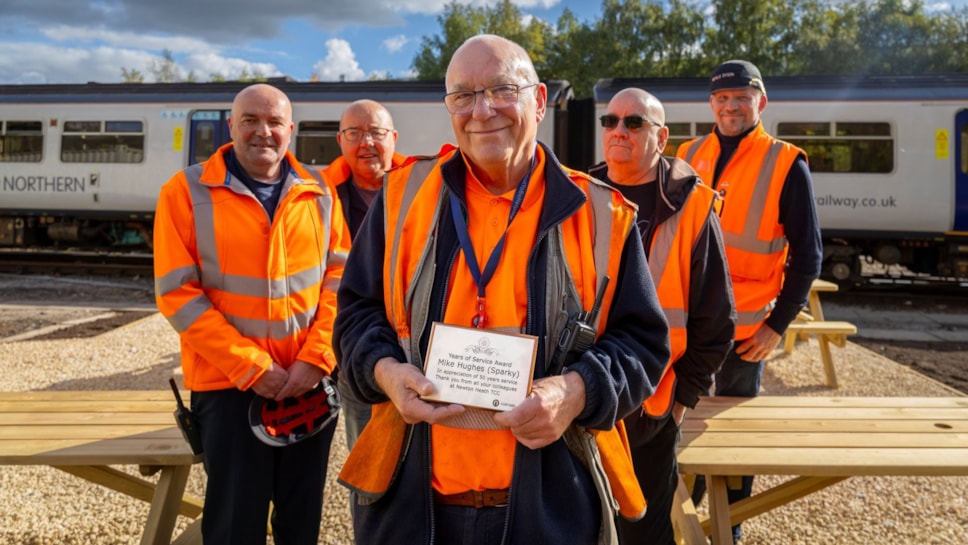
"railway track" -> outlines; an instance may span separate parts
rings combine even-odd
[[[43,250],[21,249],[0,249],[0,272],[18,274],[100,275],[111,277],[127,276],[148,277],[153,276],[153,257],[151,253],[143,252],[114,252],[79,250]]]

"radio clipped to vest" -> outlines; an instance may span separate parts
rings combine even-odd
[[[560,374],[565,366],[575,361],[595,343],[596,331],[594,325],[601,307],[610,278],[605,275],[598,290],[591,310],[587,312],[582,309],[569,318],[558,340],[553,359],[553,365],[549,376]]]

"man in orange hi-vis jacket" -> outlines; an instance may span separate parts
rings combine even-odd
[[[290,545],[315,545],[318,540],[324,483],[334,424],[302,441],[280,447],[262,443],[254,435],[247,415],[255,395],[279,402],[309,392],[337,367],[331,340],[336,308],[336,293],[350,244],[348,230],[334,197],[336,191],[315,171],[303,167],[288,149],[293,129],[291,103],[284,93],[270,85],[255,84],[240,91],[233,102],[229,125],[233,142],[218,149],[208,160],[177,173],[161,189],[153,234],[157,306],[179,334],[185,386],[191,390],[191,408],[200,431],[207,482],[201,532],[205,544],[264,545],[270,501],[274,507],[271,522],[275,543]]]

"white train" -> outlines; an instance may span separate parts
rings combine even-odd
[[[809,153],[816,201],[825,243],[824,276],[846,283],[860,281],[861,260],[873,258],[887,265],[900,264],[917,273],[968,279],[968,74],[962,75],[902,77],[768,77],[769,106],[763,116],[768,132],[803,147]],[[61,246],[143,245],[149,242],[152,216],[159,187],[178,169],[201,160],[229,138],[225,121],[233,97],[244,84],[233,83],[36,85],[0,86],[0,246],[56,245]],[[400,133],[398,152],[428,155],[453,138],[449,117],[441,102],[444,89],[441,82],[384,82],[320,83],[275,81],[292,99],[296,129],[291,148],[302,162],[324,165],[339,153],[335,138],[340,114],[349,102],[363,97],[378,100],[388,108]],[[539,138],[553,147],[563,163],[581,170],[601,160],[601,132],[597,120],[616,91],[626,87],[642,87],[664,102],[673,145],[711,131],[712,121],[705,78],[682,79],[604,79],[596,85],[594,99],[575,99],[568,81],[549,81],[549,113],[539,127]]]

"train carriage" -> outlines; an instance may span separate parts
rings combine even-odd
[[[146,84],[0,85],[0,246],[46,245],[99,247],[149,244],[152,217],[160,187],[175,171],[207,158],[220,145],[230,140],[226,122],[234,96],[247,84],[238,82],[208,83]],[[341,113],[351,101],[367,98],[381,102],[391,114],[400,135],[396,150],[407,155],[436,153],[444,143],[454,140],[449,116],[442,102],[443,82],[385,81],[336,83],[271,81],[291,98],[295,128],[291,148],[301,162],[325,166],[340,153],[336,140]],[[539,138],[549,143],[556,142],[556,117],[562,114],[572,96],[568,82],[547,82],[549,114],[539,126]]]

